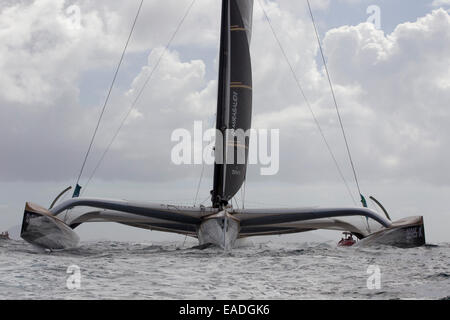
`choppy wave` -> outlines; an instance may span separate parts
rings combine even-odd
[[[180,249],[181,243],[146,243],[102,241],[98,242],[83,242],[79,248],[66,251],[48,252],[37,249],[22,241],[0,241],[0,299],[7,299],[447,299],[450,295],[450,244],[442,244],[436,247],[424,247],[412,249],[399,249],[390,247],[362,248],[339,248],[333,243],[267,243],[244,246],[227,253],[215,248],[200,250],[185,247]],[[81,274],[81,288],[73,290],[67,289],[67,268],[72,265],[79,266]],[[368,289],[368,281],[374,272],[368,273],[369,266],[379,267],[381,288]]]

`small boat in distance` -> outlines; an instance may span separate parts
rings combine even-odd
[[[0,234],[0,240],[10,240],[9,235],[9,233],[7,232],[3,232],[1,233]]]
[[[349,232],[343,232],[343,236],[341,240],[339,241],[338,246],[343,247],[349,246],[353,246],[356,242],[356,240],[354,240],[353,235]]]

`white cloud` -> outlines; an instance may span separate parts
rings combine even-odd
[[[120,53],[136,8],[134,4],[120,2],[78,1],[74,3],[80,7],[80,24],[75,27],[72,13],[66,10],[72,3],[65,1],[34,0],[6,5],[0,12],[0,85],[2,89],[0,96],[0,133],[7,138],[0,141],[2,163],[1,178],[5,180],[61,180],[73,176],[93,129],[101,106],[88,107],[80,105],[80,91],[79,82],[86,72],[93,73],[107,69],[111,75]],[[143,132],[133,131],[134,137],[127,137],[125,133],[119,137],[118,146],[139,143],[135,136],[143,138],[146,149],[150,151],[153,134],[166,119],[198,108],[199,101],[207,99],[204,63],[200,60],[182,62],[176,52],[168,52],[151,84],[156,90],[147,90],[144,96],[152,96],[140,105],[141,109],[132,112],[129,122],[138,123],[155,120],[153,131],[151,122],[141,126]],[[190,1],[146,1],[129,52],[142,52],[156,45],[165,45],[185,11]],[[197,1],[183,28],[174,40],[173,45],[180,46],[191,41],[215,46],[219,35],[211,37],[212,32],[200,32],[211,19],[195,19],[201,12],[215,6],[215,1]],[[133,97],[133,91],[120,94],[116,88],[99,134],[94,154],[107,144]],[[145,67],[132,85],[133,89],[156,62],[162,49],[155,48],[149,56],[149,67]],[[110,79],[98,84],[88,78],[92,85],[101,87],[104,95]],[[125,156],[121,149],[119,162],[127,164],[133,152]],[[158,138],[161,144],[166,140],[161,131]],[[197,88],[199,97],[193,100]],[[215,90],[210,85],[208,91]],[[171,127],[164,125],[167,130]]]
[[[386,36],[369,24],[364,24],[354,27],[344,27],[329,31],[325,40],[331,70],[337,85],[347,87],[359,87],[362,93],[354,99],[359,107],[347,116],[356,143],[355,150],[359,150],[358,157],[363,164],[370,164],[365,172],[373,172],[374,177],[383,172],[389,177],[416,178],[430,182],[447,184],[449,168],[442,160],[450,143],[446,124],[450,119],[448,104],[450,94],[445,86],[450,76],[446,67],[450,62],[450,35],[450,16],[446,11],[439,9],[413,23],[400,24],[392,34]],[[397,158],[396,166],[391,165],[385,168],[381,165],[385,156]],[[360,115],[367,110],[373,111],[369,119]],[[370,152],[363,147],[368,144],[372,145]],[[344,107],[348,102],[341,98],[341,103]],[[432,170],[433,167],[441,170]]]
[[[450,6],[450,0],[434,0],[432,3],[433,8],[434,7],[449,6]]]

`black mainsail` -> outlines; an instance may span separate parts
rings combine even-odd
[[[251,126],[252,104],[252,77],[250,49],[253,7],[253,0],[222,0],[222,15],[218,91],[218,99],[216,129],[222,133],[222,137],[216,137],[216,160],[214,174],[214,187],[212,193],[213,207],[220,207],[227,204],[230,199],[238,192],[245,180],[248,160],[249,139],[248,132]]]

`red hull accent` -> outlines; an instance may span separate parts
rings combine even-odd
[[[338,246],[352,246],[357,242],[354,240],[341,240],[338,244]]]

